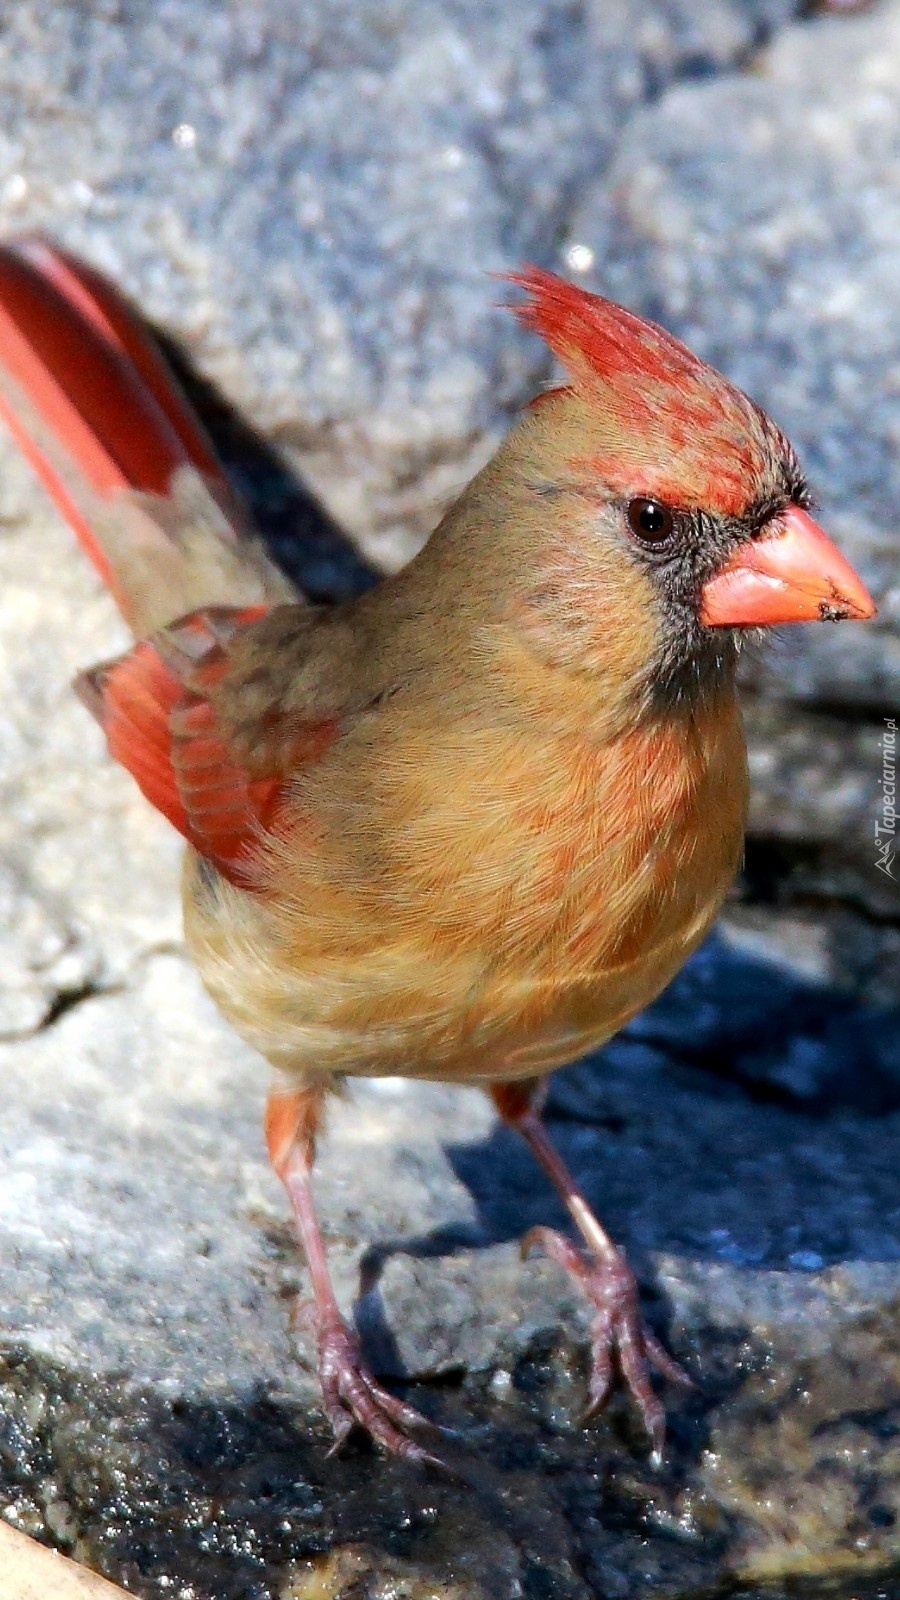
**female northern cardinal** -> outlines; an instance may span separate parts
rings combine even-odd
[[[658,1458],[665,1420],[647,1371],[684,1376],[641,1324],[635,1278],[554,1152],[539,1117],[540,1082],[552,1068],[605,1041],[660,991],[708,930],[740,860],[745,812],[745,751],[733,682],[741,628],[791,621],[872,617],[875,607],[858,577],[809,516],[807,487],[790,444],[762,410],[660,328],[538,269],[512,278],[528,297],[517,313],[560,357],[570,381],[534,401],[410,566],[356,601],[328,609],[306,603],[271,564],[234,498],[210,445],[141,323],[101,275],[39,238],[0,247],[0,409],[111,589],[139,641],[126,656],[82,675],[76,688],[105,730],[112,753],[189,842],[183,889],[187,939],[204,982],[227,1017],[276,1069],[266,1126],[269,1155],[287,1190],[312,1279],[324,1402],[338,1443],[356,1421],[388,1449],[420,1462],[436,1460],[414,1437],[424,1419],[377,1384],[335,1302],[310,1190],[315,1138],[326,1092],[346,1074],[396,1074],[483,1083],[558,1187],[588,1251],[543,1228],[534,1237],[579,1279],[596,1313],[588,1412],[604,1405],[617,1369],[637,1403]]]

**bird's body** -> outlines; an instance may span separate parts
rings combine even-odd
[[[617,707],[594,707],[590,684],[527,658],[516,624],[497,619],[468,660],[445,661],[454,684],[454,721],[444,723],[445,679],[416,665],[424,618],[408,612],[408,627],[391,628],[388,649],[367,664],[364,693],[321,755],[291,781],[287,825],[254,865],[266,892],[249,896],[194,853],[185,864],[185,925],[192,954],[213,997],[240,1033],[280,1070],[309,1084],[345,1074],[396,1074],[471,1082],[538,1076],[610,1037],[667,982],[707,930],[735,873],[742,847],[746,786],[744,746],[736,704],[713,701],[639,728],[616,724]],[[353,627],[329,616],[324,627],[353,651]]]
[[[607,1039],[656,995],[707,931],[739,864],[746,807],[745,754],[731,672],[673,704],[653,705],[645,585],[631,572],[579,627],[547,606],[560,591],[598,586],[595,556],[573,573],[579,546],[571,530],[596,512],[576,489],[552,506],[559,542],[547,539],[551,507],[538,475],[557,437],[552,396],[521,421],[410,566],[346,608],[274,610],[235,641],[220,716],[272,766],[271,747],[253,733],[255,715],[269,720],[278,689],[258,676],[276,662],[294,699],[282,722],[326,729],[320,753],[291,772],[284,822],[253,862],[266,892],[252,896],[223,882],[195,856],[186,865],[187,936],[204,982],[235,1027],[278,1068],[308,1082],[343,1074],[396,1074],[481,1082],[539,1075]]]
[[[641,1326],[633,1277],[556,1158],[534,1111],[533,1089],[552,1068],[605,1041],[658,993],[710,927],[740,860],[746,804],[746,760],[733,679],[741,628],[757,623],[872,614],[863,586],[808,516],[806,490],[790,445],[760,409],[658,327],[534,269],[517,279],[529,297],[520,312],[563,360],[570,382],[538,398],[407,569],[345,606],[318,609],[293,592],[248,528],[205,438],[139,322],[103,278],[39,240],[0,249],[0,408],[113,591],[139,642],[125,657],[82,675],[78,690],[105,729],[111,751],[189,842],[183,891],[187,940],[203,980],[225,1015],[277,1072],[266,1128],[271,1158],[287,1187],[314,1283],[325,1403],[340,1438],[355,1418],[390,1448],[423,1459],[408,1437],[421,1420],[375,1384],[333,1299],[309,1185],[323,1093],[345,1076],[396,1074],[486,1085],[556,1182],[596,1259],[586,1265],[557,1234],[541,1239],[584,1283],[596,1309],[592,1408],[604,1403],[617,1361],[659,1448],[663,1417],[646,1375],[647,1360],[674,1377],[679,1372]]]

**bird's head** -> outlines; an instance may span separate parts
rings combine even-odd
[[[806,482],[791,444],[760,407],[662,328],[546,272],[532,267],[511,277],[527,298],[515,308],[521,322],[541,335],[566,369],[569,383],[536,398],[520,422],[512,448],[519,486],[540,508],[531,521],[545,530],[531,548],[539,570],[531,601],[536,624],[575,667],[617,649],[624,671],[641,673],[652,697],[672,705],[730,680],[741,631],[787,622],[872,617],[876,607],[857,575],[812,518]]]

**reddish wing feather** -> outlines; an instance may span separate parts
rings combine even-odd
[[[5,365],[34,403],[53,437],[65,442],[94,491],[105,496],[123,487],[166,495],[174,470],[187,459],[183,444],[119,344],[105,337],[97,322],[77,315],[57,284],[43,274],[28,257],[12,245],[0,250],[0,302],[3,314],[3,349]]]
[[[89,490],[88,506],[125,495],[169,496],[174,475],[184,467],[199,473],[226,514],[218,537],[238,540],[239,513],[208,438],[174,380],[153,339],[123,297],[101,274],[38,236],[0,245],[0,413],[79,537],[126,616],[139,632],[144,612],[113,569],[79,496],[82,484]],[[145,795],[199,851],[236,883],[244,880],[248,855],[259,830],[273,824],[284,777],[255,778],[246,771],[216,724],[214,690],[227,666],[225,647],[236,631],[255,621],[267,607],[245,605],[199,611],[143,641],[119,660],[82,675],[75,687],[105,730],[112,755],[132,773]],[[265,574],[252,567],[250,592],[266,591]],[[164,555],[170,535],[159,525],[160,552]]]
[[[246,885],[248,860],[260,830],[273,826],[283,788],[283,778],[253,779],[241,765],[218,728],[213,703],[195,685],[211,691],[227,666],[222,641],[259,618],[263,607],[251,607],[230,611],[196,612],[152,640],[141,641],[121,659],[80,676],[75,689],[103,727],[112,756],[132,773],[143,793],[202,855],[234,883]]]
[[[150,643],[144,640],[125,656],[79,675],[74,681],[75,691],[104,729],[111,755],[131,772],[145,796],[187,838],[190,826],[171,765],[169,716],[181,697],[183,685],[169,672]]]
[[[283,785],[280,778],[251,781],[217,730],[215,712],[207,700],[187,693],[176,705],[169,719],[171,732],[171,761],[180,799],[186,810],[190,830],[188,835],[198,849],[233,877],[229,869],[238,867],[258,829],[271,825]]]

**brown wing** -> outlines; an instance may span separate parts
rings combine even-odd
[[[230,673],[229,647],[266,614],[264,606],[198,610],[137,645],[125,655],[79,676],[74,688],[105,730],[111,755],[132,773],[143,793],[205,858],[234,883],[252,887],[252,858],[261,833],[277,828],[288,776],[293,770],[323,754],[338,730],[335,716],[284,718],[276,706],[243,729],[239,739],[217,702]]]

